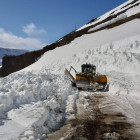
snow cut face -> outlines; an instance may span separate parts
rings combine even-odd
[[[65,81],[63,77],[64,76],[56,76],[52,74],[47,73],[47,69],[46,72],[41,74],[34,74],[30,72],[24,72],[16,74],[11,74],[10,76],[0,79],[0,86],[1,84],[0,91],[0,101],[3,106],[1,106],[1,110],[6,111],[17,106],[17,107],[22,104],[28,104],[28,103],[46,99],[49,95],[54,95],[61,90],[60,85]],[[65,90],[65,88],[62,89]],[[2,111],[1,113],[3,113]]]
[[[22,72],[12,74],[7,77],[0,79],[1,88],[0,89],[0,119],[2,123],[8,116],[9,121],[8,119],[4,125],[0,126],[0,130],[4,130],[2,129],[8,125],[5,124],[10,124],[14,123],[14,125],[9,127],[11,128],[11,129],[16,126],[21,127],[20,131],[16,130],[15,131],[15,136],[13,137],[13,132],[9,130],[9,134],[6,133],[6,129],[1,133],[3,133],[3,137],[11,138],[15,138],[19,136],[20,133],[21,135],[20,137],[25,138],[23,137],[30,138],[28,137],[40,138],[45,133],[50,133],[54,128],[58,128],[59,124],[64,118],[64,117],[70,109],[66,109],[69,110],[65,112],[65,109],[68,107],[66,103],[69,95],[72,95],[77,93],[76,89],[71,87],[70,81],[66,80],[64,76],[65,75],[55,75],[51,73],[50,72],[50,71],[46,69],[46,71],[40,73]]]
[[[81,69],[81,65],[84,63],[91,63],[96,65],[99,72],[103,72],[110,71],[114,70],[119,72],[135,74],[139,74],[139,67],[140,69],[139,60],[140,41],[139,37],[140,31],[139,29],[138,31],[140,19],[133,20],[127,23],[112,29],[100,31],[96,33],[85,35],[81,37],[76,39],[69,44],[59,48],[56,48],[55,51],[50,51],[45,53],[42,57],[42,58],[32,65],[24,69],[23,71],[42,71],[49,67],[51,72],[56,73],[63,73],[65,68],[69,68],[72,64],[79,72]]]

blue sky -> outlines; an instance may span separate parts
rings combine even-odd
[[[73,30],[80,27],[88,22],[93,18],[98,17],[114,8],[127,1],[128,0],[0,0],[0,47],[11,48],[25,49],[32,50],[41,48],[46,45],[52,43]]]

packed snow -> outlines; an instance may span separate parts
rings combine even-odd
[[[40,137],[45,133],[50,133],[52,129],[57,128],[59,123],[64,119],[66,114],[64,111],[67,106],[66,107],[66,102],[69,94],[70,95],[76,94],[77,91],[71,87],[70,82],[65,80],[65,79],[64,75],[54,75],[49,72],[49,70],[44,71],[40,73],[40,71],[38,74],[30,72],[23,72],[12,74],[7,77],[3,78],[0,79],[1,88],[0,89],[0,102],[1,104],[0,109],[0,113],[1,123],[0,130],[3,130],[3,127],[7,126],[7,123],[15,122],[21,126],[22,128],[20,133],[21,137],[30,137],[31,134],[32,138],[35,132],[36,136],[36,137]],[[5,134],[7,139],[10,139],[13,134],[12,135],[10,130],[8,134],[6,128],[5,131],[1,131],[1,133],[0,138],[4,138]],[[15,136],[11,138],[15,138],[19,135],[19,129],[16,136],[15,132],[14,131]],[[24,129],[26,131],[22,133],[21,133]],[[32,130],[32,135],[31,133]]]
[[[37,140],[45,139],[46,135],[47,134],[51,133],[59,128],[65,120],[71,118],[75,112],[75,103],[79,93],[77,89],[71,86],[71,82],[69,81],[64,73],[65,68],[70,68],[72,65],[76,70],[80,72],[80,66],[84,63],[90,63],[97,66],[97,72],[107,75],[110,84],[109,91],[105,93],[110,99],[123,109],[127,116],[129,116],[129,121],[134,123],[139,131],[140,127],[140,95],[139,93],[140,89],[139,84],[140,86],[140,32],[139,27],[140,19],[136,19],[134,20],[114,28],[97,32],[93,34],[84,35],[76,39],[69,44],[47,52],[36,62],[28,67],[18,72],[13,73],[6,77],[0,79],[0,139],[3,140]],[[107,137],[108,133],[104,135]],[[132,2],[130,1],[126,3]],[[123,4],[119,9],[123,6]]]
[[[50,71],[54,73],[63,73],[63,72],[65,68],[69,68],[71,63],[75,63],[71,65],[76,65],[76,69],[80,71],[80,67],[83,62],[92,63],[96,65],[97,65],[97,70],[102,72],[107,71],[116,70],[121,72],[123,71],[128,73],[129,72],[137,74],[139,74],[139,47],[133,47],[135,44],[135,46],[139,46],[139,38],[140,32],[139,28],[140,18],[109,30],[103,30],[96,33],[81,36],[81,37],[77,38],[69,44],[62,47],[56,48],[55,51],[50,51],[44,54],[40,60],[28,67],[23,70],[24,71],[44,71],[42,70],[48,68],[52,69]],[[131,62],[131,57],[136,60]],[[91,56],[95,57],[94,59],[89,57],[91,57]],[[57,67],[59,70],[58,72],[56,69]],[[127,62],[130,61],[128,66]],[[111,59],[109,58],[112,57]]]

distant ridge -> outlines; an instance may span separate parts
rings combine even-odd
[[[2,64],[2,58],[7,55],[17,55],[15,56],[20,55],[24,53],[29,51],[28,50],[16,49],[2,48],[0,46],[0,67]]]

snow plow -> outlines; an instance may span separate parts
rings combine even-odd
[[[94,65],[88,64],[84,64],[80,67],[82,68],[82,72],[78,73],[71,65],[70,70],[65,69],[65,73],[69,78],[72,83],[72,85],[76,86],[78,89],[82,89],[95,90],[95,91],[98,90],[105,90],[107,86],[107,79],[106,75],[97,74],[96,71],[96,66]],[[76,75],[76,77],[75,77],[70,73],[72,69],[73,69]]]

